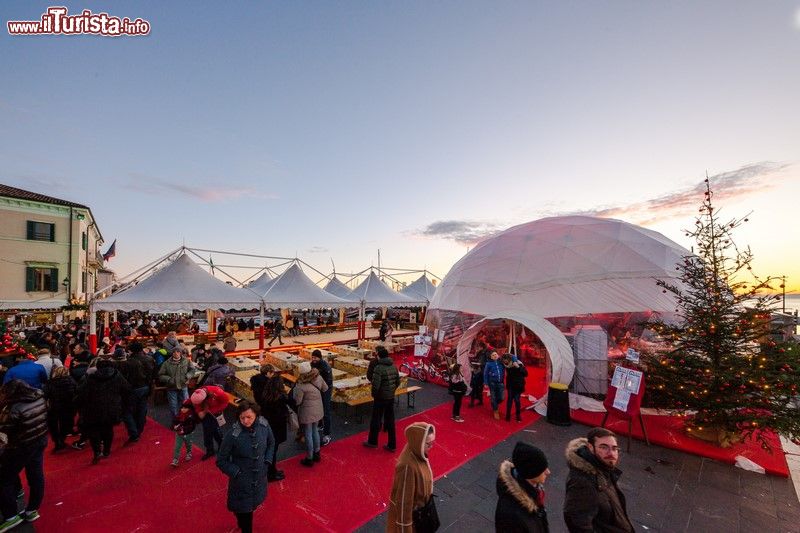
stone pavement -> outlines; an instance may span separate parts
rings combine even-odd
[[[725,464],[676,451],[645,444],[634,440],[630,452],[621,452],[620,467],[624,472],[620,484],[627,498],[629,515],[638,531],[665,532],[700,532],[705,533],[800,532],[800,504],[791,479],[753,473]],[[566,532],[562,514],[565,482],[568,471],[564,457],[564,448],[569,440],[585,435],[588,427],[577,424],[567,427],[558,427],[540,419],[528,427],[436,482],[434,488],[443,531],[464,533],[494,531],[494,511],[497,500],[495,488],[496,468],[502,460],[509,457],[517,439],[529,442],[543,449],[548,457],[552,474],[546,482],[546,503],[551,532]],[[385,531],[385,512],[358,530],[364,533]],[[448,428],[437,428],[438,433]]]

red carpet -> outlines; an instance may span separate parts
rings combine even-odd
[[[175,436],[167,429],[148,419],[147,428],[140,442],[130,446],[120,446],[125,439],[123,425],[117,426],[116,441],[110,458],[95,466],[90,465],[91,452],[70,450],[57,454],[45,453],[46,495],[36,527],[39,531],[80,532],[108,531],[121,532],[145,531],[204,532],[224,532],[235,530],[235,520],[225,507],[227,481],[211,461],[201,463],[199,450],[195,449],[195,460],[176,469],[169,466]],[[396,455],[381,449],[367,449],[360,444],[367,436],[363,433],[331,444],[323,449],[323,461],[312,468],[300,466],[298,456],[280,463],[287,480],[269,485],[267,501],[255,514],[255,529],[262,531],[352,531],[386,509]],[[426,421],[436,425],[438,439],[430,457],[435,477],[447,474],[538,418],[532,411],[524,411],[522,423],[493,420],[487,401],[483,408],[463,408],[464,424],[450,420],[452,405],[447,403],[397,422],[399,448],[405,444],[403,429],[414,421]],[[381,434],[380,444],[385,444],[385,434]],[[201,438],[199,429],[194,440]]]
[[[789,473],[788,466],[778,438],[774,436],[770,439],[774,450],[772,454],[762,449],[757,442],[747,441],[728,448],[721,448],[698,439],[687,436],[683,430],[683,422],[677,417],[650,415],[643,415],[650,442],[657,445],[735,465],[735,457],[741,455],[763,467],[767,473],[788,478]],[[604,413],[589,412],[581,410],[571,410],[572,420],[590,426],[600,426]],[[624,447],[627,440],[628,422],[611,417],[605,426],[620,434]],[[639,422],[634,419],[633,428],[633,438],[644,441]]]

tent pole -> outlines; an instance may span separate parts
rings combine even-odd
[[[89,308],[89,349],[92,354],[96,354],[97,348],[97,315],[92,301]]]
[[[263,301],[260,307],[260,314],[259,337],[259,350],[264,350],[264,306]]]

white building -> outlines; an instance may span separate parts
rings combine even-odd
[[[104,241],[90,208],[84,205],[0,184],[0,310],[56,309],[69,304],[84,304],[96,289],[97,275],[104,261],[98,250]]]

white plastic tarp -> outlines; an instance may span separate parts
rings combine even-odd
[[[480,243],[454,265],[438,287],[430,305],[431,309],[452,310],[486,316],[505,310],[545,317],[575,316],[592,313],[656,311],[663,313],[673,313],[677,304],[671,292],[664,293],[656,283],[659,279],[680,285],[676,265],[690,252],[657,232],[617,220],[583,216],[567,216],[541,219],[511,228]]]
[[[246,288],[250,289],[259,294],[264,294],[272,285],[276,280],[272,278],[265,272],[257,278],[246,285]]]
[[[433,298],[436,288],[428,278],[423,274],[422,276],[400,291],[400,293],[411,297],[420,297],[430,302]]]
[[[98,300],[92,305],[95,311],[146,311],[158,313],[173,312],[190,312],[195,309],[259,309],[263,300],[251,290],[233,287],[214,277],[190,259],[186,254],[182,254],[170,264],[153,273],[133,287],[116,293],[104,299]]]
[[[263,296],[266,308],[292,308],[296,309],[307,308],[330,308],[353,307],[355,302],[344,300],[331,294],[315,284],[301,269],[296,262],[274,280]]]
[[[514,311],[502,311],[485,317],[468,328],[459,341],[457,347],[457,358],[465,372],[468,372],[470,348],[473,341],[487,321],[500,319],[511,320],[523,325],[537,335],[546,348],[549,362],[548,375],[548,381],[569,385],[572,380],[575,368],[572,350],[566,338],[560,330],[544,318],[527,313],[521,313]]]
[[[399,293],[393,290],[382,281],[378,277],[373,270],[369,275],[361,284],[353,290],[353,297],[358,301],[362,301],[367,306],[398,307],[405,307],[426,306],[428,301],[418,296],[413,298]]]
[[[334,275],[325,286],[324,290],[340,298],[351,301],[357,301],[357,298],[355,298],[352,291]]]

